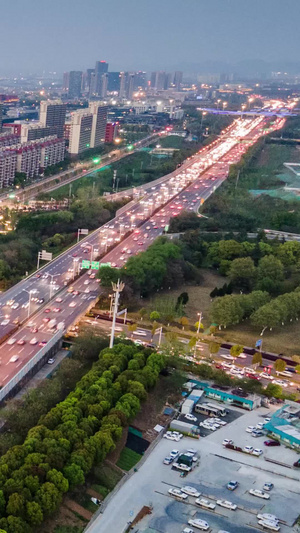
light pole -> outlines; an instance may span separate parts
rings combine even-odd
[[[48,275],[52,278],[51,279],[49,286],[50,287],[49,296],[49,300],[53,299],[52,298],[53,281],[53,278],[61,274],[50,274]]]
[[[77,273],[78,275],[78,268],[79,262],[78,264],[79,258],[73,258],[73,281],[75,278],[75,270],[77,270],[76,274]],[[77,268],[75,268],[76,262],[77,264]]]
[[[198,320],[197,335],[199,335],[201,326],[202,316],[202,312],[198,313],[197,312],[198,318],[199,316]]]
[[[35,289],[31,289],[33,290],[28,291],[25,289],[22,290],[25,292],[27,292],[28,296],[28,311],[27,316],[29,319],[30,313],[31,296],[31,295],[36,293],[39,292]]]
[[[116,320],[118,309],[119,298],[120,294],[124,288],[125,284],[119,280],[118,281],[117,283],[112,283],[112,287],[114,292],[114,305],[113,318],[111,332],[109,348],[112,348],[114,343],[114,336]]]

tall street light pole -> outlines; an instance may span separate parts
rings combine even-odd
[[[114,299],[114,303],[113,318],[111,332],[109,348],[112,348],[114,343],[114,337],[116,320],[118,309],[119,298],[120,294],[124,288],[125,284],[119,280],[118,281],[117,283],[112,283],[112,287],[115,294]]]
[[[26,289],[22,289],[28,294],[28,311],[27,316],[29,319],[30,313],[31,299],[31,295],[36,293],[39,292],[35,289],[31,289],[33,290],[27,291]]]

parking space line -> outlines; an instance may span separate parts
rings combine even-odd
[[[253,465],[251,463],[250,465],[241,461],[238,461],[234,459],[217,454],[211,454],[213,455],[220,458],[225,460],[230,461],[249,467],[270,473],[276,475],[299,482],[300,480],[299,478],[295,478],[291,476],[287,476],[286,474],[279,473],[272,470],[271,470]]]

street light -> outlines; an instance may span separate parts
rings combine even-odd
[[[197,312],[198,318],[199,316],[198,320],[197,335],[199,335],[201,326],[202,316],[202,312],[198,313]]]
[[[50,289],[49,294],[49,300],[53,299],[52,298],[53,281],[53,278],[60,275],[61,274],[50,274],[48,275],[52,278],[49,285]]]
[[[29,319],[30,313],[30,307],[31,299],[31,295],[36,293],[39,292],[35,289],[31,289],[33,290],[28,291],[25,289],[22,290],[25,292],[27,292],[28,296],[29,294],[28,305],[28,312],[27,316]]]

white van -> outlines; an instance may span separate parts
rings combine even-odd
[[[133,331],[133,335],[143,336],[147,336],[147,333],[145,331],[141,330],[135,330],[137,331]]]

